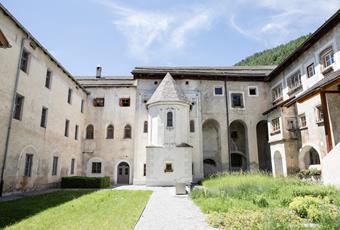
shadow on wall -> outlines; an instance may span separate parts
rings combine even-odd
[[[55,207],[73,200],[85,195],[89,194],[96,191],[91,189],[92,190],[67,190],[61,191],[40,195],[30,197],[26,197],[21,199],[9,201],[0,202],[0,230],[22,220],[33,216],[46,210]]]

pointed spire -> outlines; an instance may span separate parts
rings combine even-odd
[[[147,103],[148,104],[164,101],[164,102],[175,101],[179,101],[187,103],[189,103],[189,102],[183,93],[177,86],[175,81],[172,77],[170,73],[167,73]]]

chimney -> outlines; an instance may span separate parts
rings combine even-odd
[[[96,70],[96,78],[101,78],[101,74],[102,68],[100,65],[97,65]]]

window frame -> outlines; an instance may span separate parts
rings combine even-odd
[[[324,122],[324,115],[322,105],[317,105],[316,107],[315,105],[315,109],[316,123],[319,124],[320,124]]]
[[[274,134],[281,133],[281,130],[280,117],[278,117],[271,120],[271,134]],[[274,124],[275,122],[276,124],[276,125]]]
[[[84,99],[81,100],[81,105],[80,112],[83,113],[84,113]]]
[[[70,120],[66,119],[65,120],[65,124],[64,135],[65,137],[69,137],[69,132]]]
[[[124,127],[124,139],[132,139],[132,126],[130,124],[126,124]]]
[[[301,77],[302,77],[301,70],[299,69],[295,71],[288,75],[286,79],[286,83],[288,88],[288,94],[296,91],[301,88],[302,88],[302,84]]]
[[[195,121],[194,120],[190,120],[189,123],[189,127],[190,133],[194,133],[195,131]]]
[[[59,157],[57,156],[53,156],[52,165],[52,176],[57,176],[58,174],[58,165]]]
[[[26,153],[25,158],[24,176],[25,177],[31,177],[32,175],[33,158],[35,156],[31,153]]]
[[[119,98],[119,106],[122,107],[130,107],[131,105],[131,99],[129,97],[125,97],[123,98]]]
[[[75,173],[74,174],[75,170],[75,158],[72,158],[71,160],[70,175],[74,175]]]
[[[166,128],[174,128],[174,118],[173,111],[167,111],[166,116]]]
[[[106,128],[106,139],[114,139],[114,126],[111,124],[109,124]],[[109,130],[110,128],[111,130]],[[110,131],[110,133],[108,132]]]
[[[301,113],[303,114],[299,114],[298,117],[299,129],[303,129],[307,128],[307,118],[305,113]]]
[[[148,133],[148,121],[144,121],[143,126],[143,133]]]
[[[103,97],[97,97],[93,99],[93,106],[96,107],[104,107],[105,105],[105,98]]]
[[[94,138],[94,134],[95,128],[94,130],[94,125],[90,124],[89,123],[86,127],[85,132],[85,139],[88,140],[93,140]],[[92,127],[92,131],[90,132],[89,132],[88,128],[89,130],[90,127]]]
[[[245,110],[246,108],[245,103],[245,99],[244,92],[242,91],[230,91],[229,93],[229,97],[230,109],[235,110]],[[238,96],[237,95],[241,96],[240,100],[241,104],[241,106],[234,106],[234,99],[233,101],[234,96]]]
[[[91,173],[94,174],[101,174],[102,172],[102,162],[98,161],[95,161],[91,163]]]
[[[306,67],[306,72],[307,78],[310,78],[316,75],[315,66],[314,62],[313,62]],[[310,69],[311,69],[313,73],[311,76],[310,73]]]
[[[13,119],[15,119],[21,121],[22,119],[23,114],[24,104],[25,97],[18,93],[16,93],[15,102],[13,112],[13,116],[12,114]],[[18,108],[18,99],[20,99],[20,103],[19,110],[17,110]]]
[[[75,134],[74,139],[77,140],[78,140],[79,130],[79,126],[77,123],[75,126]]]
[[[20,62],[20,70],[26,73],[27,75],[29,71],[29,67],[31,54],[28,50],[24,48],[21,55]],[[24,57],[24,54],[27,54],[27,57]],[[24,63],[26,64],[23,64]]]
[[[273,86],[271,89],[272,102],[275,103],[279,101],[283,100],[283,85],[281,80],[280,82]],[[280,93],[276,93],[275,90],[276,92],[279,88],[280,89]],[[274,93],[275,92],[275,95]]]
[[[259,96],[258,87],[259,86],[248,86],[248,96],[251,97],[255,97]],[[250,94],[250,90],[252,89],[255,89],[256,91],[255,95]]]
[[[73,90],[70,88],[68,90],[67,103],[71,105],[72,103]]]
[[[52,79],[52,71],[49,69],[47,69],[45,79],[45,88],[50,89],[51,89]]]

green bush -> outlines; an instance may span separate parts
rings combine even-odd
[[[260,196],[253,198],[253,203],[259,207],[261,208],[268,207],[269,205],[268,201],[267,200],[264,196]]]
[[[296,175],[301,179],[308,179],[312,177],[313,176],[317,178],[319,178],[321,175],[321,170],[315,169],[304,169],[306,170],[302,170]]]
[[[110,178],[108,177],[90,177],[78,176],[74,176],[72,177],[63,177],[61,181],[61,187],[64,188],[106,188],[110,186]]]
[[[340,218],[339,211],[335,205],[333,205],[327,197],[322,198],[320,197],[305,196],[303,197],[295,197],[291,203],[289,204],[289,208],[302,218],[307,218],[314,222],[320,223],[328,220]]]

